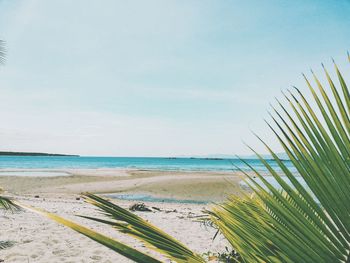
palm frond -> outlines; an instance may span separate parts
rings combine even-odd
[[[52,213],[47,212],[41,209],[35,208],[27,205],[21,204],[17,204],[21,207],[27,210],[37,213],[46,217],[56,222],[72,229],[79,233],[84,235],[93,240],[101,244],[122,255],[136,262],[141,263],[149,262],[150,263],[160,263],[162,262],[150,256],[120,242],[83,226],[61,217]]]
[[[0,209],[10,210],[13,211],[20,210],[20,207],[9,198],[8,197],[0,196]]]
[[[272,120],[276,128],[268,124],[290,159],[299,175],[295,175],[277,156],[272,150],[262,139],[258,138],[266,147],[281,171],[282,175],[257,153],[258,158],[276,181],[281,191],[267,181],[261,173],[250,166],[261,183],[248,174],[247,182],[256,195],[255,199],[247,198],[239,199],[233,197],[222,205],[214,207],[210,217],[219,227],[221,231],[246,262],[348,262],[350,253],[350,197],[349,193],[350,185],[350,116],[350,95],[344,79],[337,66],[334,65],[340,86],[338,89],[325,68],[324,70],[331,93],[327,91],[313,72],[312,73],[318,92],[314,89],[309,80],[305,77],[306,82],[316,106],[313,108],[302,93],[297,89],[293,92],[289,91],[290,96],[284,95],[287,103],[292,107],[288,111],[282,102],[278,101],[279,109],[273,108],[275,115],[271,114]],[[307,189],[297,180],[297,176],[301,177],[307,184]]]
[[[82,216],[95,221],[113,226],[116,230],[134,237],[142,241],[150,248],[161,253],[170,259],[176,262],[204,262],[204,259],[189,249],[184,245],[166,233],[140,217],[98,196],[91,194],[84,194],[86,201],[99,208],[105,216],[109,217],[113,221],[92,217]]]

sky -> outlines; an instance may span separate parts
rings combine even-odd
[[[252,153],[243,142],[264,153],[264,148],[252,135],[251,130],[258,132],[277,152],[282,150],[262,119],[268,117],[269,102],[274,102],[274,97],[281,97],[281,91],[295,85],[301,89],[307,90],[300,73],[309,73],[310,67],[317,73],[321,73],[321,62],[332,69],[331,56],[345,72],[350,67],[346,62],[346,54],[350,46],[350,1],[341,0],[335,1],[316,0],[302,1],[204,1],[183,0],[173,1],[129,1],[105,0],[101,1],[77,0],[0,0],[0,38],[6,41],[7,56],[5,65],[0,67],[0,151],[28,151],[76,154],[94,156],[184,156],[218,154],[235,154],[244,155]]]

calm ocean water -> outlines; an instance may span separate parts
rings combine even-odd
[[[0,156],[0,176],[33,176],[37,177],[58,176],[69,176],[70,174],[63,171],[55,171],[55,169],[90,169],[105,168],[136,169],[153,170],[186,171],[236,171],[240,169],[247,171],[252,170],[239,159],[216,159],[194,158],[173,158],[117,157],[85,157],[55,156]],[[164,202],[189,203],[197,203],[199,204],[211,202],[208,200],[180,200],[169,198],[163,198],[149,195],[137,194],[108,194],[108,197],[119,199],[139,201]],[[255,169],[266,174],[267,170],[259,160],[255,159],[246,159],[245,161]],[[279,189],[279,185],[271,175],[264,178],[269,181],[274,186]],[[283,162],[292,172],[296,172],[290,161],[286,160]],[[280,170],[274,161],[268,160],[269,164],[278,171]],[[240,181],[242,188],[246,188],[247,186],[244,181]],[[40,171],[40,169],[53,169],[49,171],[44,170]],[[301,182],[304,186],[305,184],[301,178]],[[25,169],[37,169],[31,171]],[[15,169],[23,169],[26,171],[17,170]],[[259,182],[259,179],[255,179]]]
[[[243,162],[238,159],[219,159],[185,158],[179,158],[127,157],[75,157],[63,156],[59,157],[51,156],[0,156],[0,169],[48,169],[71,168],[85,169],[108,168],[123,168],[155,170],[173,170],[202,171],[233,171],[237,170],[236,166],[244,170],[249,171],[249,169]],[[247,159],[246,161],[253,167],[260,171],[267,171],[258,159]],[[272,167],[277,168],[277,165],[274,161],[270,160],[268,162]],[[285,163],[288,167],[294,170],[290,161],[286,160]]]

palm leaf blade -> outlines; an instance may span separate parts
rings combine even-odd
[[[9,198],[4,196],[0,196],[0,208],[2,209],[16,211],[14,210],[18,210],[21,208],[18,205]]]
[[[54,214],[47,212],[46,211],[21,204],[17,204],[23,208],[42,215],[56,222],[72,229],[79,233],[84,235],[97,242],[128,258],[135,261],[135,262],[142,263],[148,262],[153,263],[159,263],[162,262],[150,256],[128,246],[118,241],[108,237],[90,229]]]
[[[346,84],[337,66],[335,65],[342,93],[339,92],[326,69],[324,69],[327,81],[332,92],[328,94],[314,73],[313,75],[320,95],[318,95],[306,77],[305,80],[314,100],[317,112],[313,109],[300,91],[296,88],[297,96],[290,92],[291,98],[283,94],[290,106],[296,118],[292,116],[281,102],[277,101],[282,110],[282,114],[273,106],[275,117],[271,114],[272,120],[277,129],[268,124],[290,159],[298,174],[296,175],[286,166],[263,140],[257,137],[265,146],[280,170],[277,170],[255,152],[258,158],[275,181],[277,186],[273,185],[266,180],[262,174],[247,163],[249,169],[253,171],[257,179],[243,171],[247,177],[247,183],[255,194],[254,198],[245,197],[241,199],[233,197],[222,205],[214,208],[210,215],[221,231],[247,262],[282,262],[348,262],[350,253],[350,196],[348,192],[350,188],[350,140],[349,136],[350,126],[349,118],[350,108],[346,109],[345,105],[350,106],[350,95]],[[307,188],[300,183],[296,176],[300,176],[306,184]],[[336,103],[337,109],[333,106],[331,95]]]
[[[181,243],[161,230],[152,225],[148,222],[134,214],[98,196],[88,193],[84,195],[87,201],[100,209],[106,215],[115,221],[107,221],[96,218],[90,217],[90,219],[104,223],[111,224],[119,231],[137,238],[150,247],[150,248],[162,253],[171,259],[177,262],[204,262],[203,258],[193,252]]]

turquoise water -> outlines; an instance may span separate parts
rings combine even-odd
[[[194,158],[167,158],[123,157],[84,157],[62,156],[0,156],[0,176],[34,176],[38,177],[45,176],[69,176],[70,174],[58,169],[94,169],[109,168],[130,169],[182,171],[220,171],[225,172],[241,170],[251,171],[240,159],[216,159]],[[107,196],[111,198],[148,202],[185,203],[189,203],[204,204],[210,202],[206,200],[199,201],[197,200],[181,200],[170,198],[165,198],[141,194],[108,194]],[[266,169],[259,160],[253,159],[244,160],[255,169],[263,173],[267,173]],[[292,172],[296,171],[291,162],[287,160],[283,162]],[[272,177],[268,176],[265,178],[272,184],[277,187],[279,186]],[[268,160],[269,164],[279,172],[279,168],[273,160]],[[240,183],[243,188],[248,187],[242,182]],[[15,169],[24,169],[24,171],[19,171]],[[39,171],[40,169],[50,169],[46,170]],[[300,183],[305,184],[305,182]]]
[[[105,197],[116,199],[132,201],[153,202],[177,203],[194,204],[206,204],[212,202],[208,200],[207,201],[201,200],[180,199],[168,198],[156,197],[156,196],[141,194],[104,194]]]
[[[243,162],[238,159],[215,159],[193,158],[170,158],[138,157],[91,157],[53,156],[0,156],[0,169],[54,169],[69,168],[86,169],[109,168],[132,169],[162,170],[201,171],[236,171],[237,167],[246,171],[250,170]],[[251,166],[260,171],[266,171],[266,168],[261,164],[259,160],[253,159],[247,159],[247,161]],[[269,160],[269,164],[278,170],[277,164],[273,161]],[[294,169],[290,161],[286,160],[285,164],[294,171]]]

